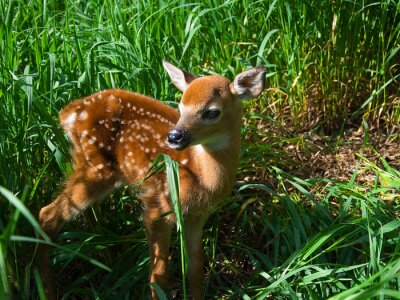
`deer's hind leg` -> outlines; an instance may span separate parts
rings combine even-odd
[[[63,224],[70,220],[96,201],[106,196],[112,189],[116,181],[115,176],[106,179],[101,179],[97,174],[96,170],[87,167],[76,170],[67,181],[63,191],[49,204],[41,209],[39,215],[39,221],[42,228],[54,241]],[[56,292],[53,273],[50,264],[48,254],[50,246],[43,244],[39,246],[39,265],[44,286],[46,293],[48,299],[56,299]]]

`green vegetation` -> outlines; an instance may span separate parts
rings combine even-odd
[[[247,119],[267,120],[284,127],[292,126],[303,130],[316,129],[331,133],[351,125],[387,128],[394,134],[389,139],[398,141],[400,134],[394,131],[400,122],[400,2],[392,0],[372,1],[286,1],[282,0],[260,1],[209,0],[190,3],[185,1],[93,1],[33,1],[12,0],[0,2],[0,276],[0,296],[17,295],[22,299],[44,299],[42,285],[34,260],[37,242],[50,242],[36,222],[39,209],[53,198],[66,175],[70,172],[69,143],[58,124],[58,111],[70,101],[100,90],[116,87],[143,93],[174,105],[180,96],[162,68],[161,62],[164,58],[196,74],[221,74],[230,78],[248,66],[263,65],[268,68],[267,88],[263,96],[247,105]],[[207,299],[295,299],[299,298],[312,299],[400,299],[400,173],[382,158],[377,162],[371,162],[361,155],[352,177],[346,181],[323,178],[300,178],[282,163],[284,153],[263,142],[264,134],[247,121],[242,133],[257,132],[258,140],[244,143],[240,177],[261,168],[276,179],[272,188],[269,183],[247,181],[209,218],[204,237],[208,262]],[[134,193],[125,188],[114,193],[110,198],[67,225],[55,244],[51,257],[66,299],[73,296],[103,299],[145,299],[148,292],[147,274],[148,262],[146,238],[140,215],[140,204],[134,200]],[[183,296],[179,257],[180,241],[178,233],[173,247],[172,292]],[[358,180],[359,173],[370,172],[374,179],[368,183]],[[368,131],[364,130],[365,147],[369,148]]]

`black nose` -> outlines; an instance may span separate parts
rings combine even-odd
[[[181,129],[173,129],[173,130],[169,132],[167,136],[168,140],[169,143],[174,144],[179,144],[183,141],[185,133],[185,131]]]
[[[170,147],[174,149],[181,150],[185,148],[190,144],[191,138],[189,131],[185,129],[176,128],[172,130],[167,134],[167,141]]]

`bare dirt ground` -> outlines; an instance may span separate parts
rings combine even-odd
[[[384,129],[374,127],[349,125],[331,135],[326,135],[322,131],[314,130],[303,131],[295,126],[282,126],[264,119],[251,120],[247,118],[246,123],[250,124],[250,129],[245,135],[244,142],[248,144],[250,150],[257,140],[257,145],[261,141],[269,154],[269,158],[264,158],[264,163],[259,165],[260,159],[255,159],[253,166],[267,166],[275,164],[286,171],[301,178],[315,178],[315,177],[347,181],[357,172],[356,181],[360,184],[368,184],[374,182],[376,173],[371,170],[371,165],[376,165],[384,169],[382,162],[383,158],[393,169],[400,170],[400,126],[393,126]],[[244,181],[274,181],[268,177],[268,172],[261,168],[255,168],[252,174],[245,172]]]

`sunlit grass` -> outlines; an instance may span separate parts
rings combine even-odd
[[[249,117],[264,119],[284,127],[289,124],[305,128],[319,126],[328,132],[342,127],[346,119],[356,123],[363,119],[373,126],[391,126],[400,123],[400,50],[400,4],[395,1],[323,1],[312,3],[308,1],[223,1],[211,0],[199,2],[176,1],[4,1],[0,3],[0,190],[0,297],[11,294],[27,299],[43,298],[43,290],[33,258],[38,240],[46,241],[35,220],[40,208],[53,198],[63,180],[71,170],[68,141],[58,124],[58,111],[68,102],[96,91],[116,87],[143,93],[174,105],[180,96],[162,69],[161,60],[166,59],[194,73],[203,74],[221,74],[230,78],[248,66],[263,65],[268,68],[267,88],[263,96],[246,107],[260,110]],[[251,173],[253,168],[263,168],[277,178],[277,187],[249,184],[238,191],[211,217],[206,227],[205,242],[209,265],[206,298],[308,298],[357,299],[390,297],[399,298],[399,262],[400,258],[399,229],[399,172],[382,159],[381,164],[367,163],[378,179],[370,186],[359,186],[354,179],[344,182],[321,179],[300,179],[279,169],[293,162],[279,160],[282,154],[271,146],[256,142],[244,145],[241,171]],[[127,188],[116,192],[106,201],[68,225],[56,242],[51,256],[66,298],[76,295],[106,299],[145,299],[148,293],[147,272],[149,265],[145,232],[141,224],[140,205],[134,200],[134,193]],[[182,254],[174,253],[172,291],[183,296],[181,276],[185,261],[177,263]],[[178,231],[172,252],[183,250]]]

